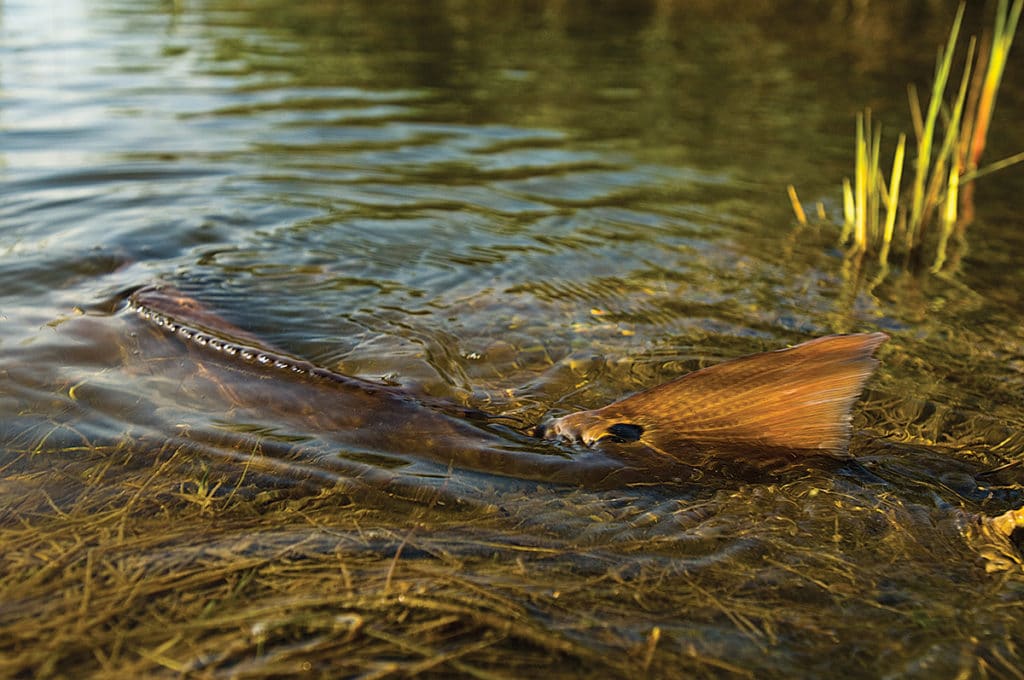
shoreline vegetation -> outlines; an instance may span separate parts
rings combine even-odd
[[[927,110],[923,110],[915,85],[908,85],[908,95],[916,145],[907,167],[907,134],[900,132],[887,179],[881,158],[882,124],[872,118],[870,107],[857,115],[854,180],[843,179],[843,225],[839,241],[848,248],[847,257],[877,256],[882,278],[888,271],[890,256],[901,256],[905,264],[931,261],[930,272],[937,273],[944,269],[950,237],[962,238],[974,215],[973,196],[975,179],[1024,161],[1024,151],[980,167],[997,97],[1009,53],[1024,4],[1024,0],[998,0],[992,31],[984,34],[980,42],[971,36],[964,51],[962,75],[954,97],[947,102],[947,89],[959,41],[965,3],[959,4],[946,45],[939,48]],[[788,193],[797,221],[804,226],[809,222],[793,185],[788,186]],[[817,214],[821,220],[826,218],[824,207],[818,203]],[[903,187],[903,176],[908,176],[909,186]]]

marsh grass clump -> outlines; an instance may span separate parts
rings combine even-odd
[[[978,166],[983,154],[1005,65],[1024,4],[1024,0],[998,1],[994,27],[976,52],[977,41],[972,36],[967,45],[959,84],[950,102],[946,98],[965,6],[960,4],[945,46],[940,47],[927,110],[923,112],[915,86],[907,86],[917,151],[905,172],[907,135],[899,134],[887,180],[881,155],[882,127],[867,110],[857,116],[854,180],[843,179],[843,228],[840,241],[850,247],[850,255],[876,254],[883,269],[887,268],[890,254],[898,253],[911,262],[926,260],[931,252],[931,271],[940,272],[946,260],[948,242],[954,233],[963,233],[972,218],[973,179],[1024,160],[1023,152],[982,167]],[[788,190],[797,220],[803,225],[807,220],[792,187]],[[903,175],[907,174],[911,184],[903,190]]]

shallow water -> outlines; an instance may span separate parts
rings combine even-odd
[[[1024,358],[1019,168],[988,177],[978,187],[976,219],[941,276],[896,269],[874,286],[875,269],[844,261],[831,225],[796,229],[784,192],[788,182],[835,214],[852,144],[853,114],[867,103],[893,128],[906,124],[905,83],[925,84],[952,11],[930,3],[894,3],[873,13],[753,3],[725,16],[715,3],[612,3],[594,7],[522,3],[41,3],[0,4],[0,483],[6,564],[0,586],[1,669],[10,674],[145,673],[262,676],[303,670],[330,675],[458,674],[494,677],[553,674],[909,677],[1019,675],[1024,572],[977,523],[1022,504]],[[812,463],[778,476],[749,479],[594,479],[579,452],[531,441],[531,427],[546,416],[596,406],[703,365],[829,333],[874,330],[892,335],[854,421],[853,464]],[[169,283],[270,345],[334,370],[451,404],[447,418],[509,454],[508,465],[446,466],[439,432],[412,422],[385,437],[371,409],[331,410],[332,390],[246,370],[170,338],[125,308],[129,291],[154,282]],[[1024,149],[1024,62],[1018,49],[1007,68],[988,159]],[[457,415],[466,406],[499,417],[490,422]]]

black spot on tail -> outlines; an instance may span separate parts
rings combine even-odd
[[[631,423],[617,423],[609,427],[607,431],[610,436],[610,440],[617,443],[629,443],[639,441],[645,429],[639,425]]]

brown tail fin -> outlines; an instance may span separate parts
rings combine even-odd
[[[700,441],[712,444],[749,444],[778,449],[843,451],[849,440],[851,407],[877,364],[872,352],[889,337],[882,333],[822,337],[790,348],[743,357],[697,371],[596,410],[566,416],[549,429],[553,433],[572,436],[588,444],[607,436],[614,438],[621,433],[666,453]]]

